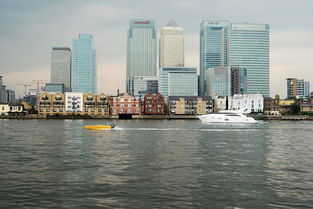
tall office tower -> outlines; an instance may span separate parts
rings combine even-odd
[[[198,96],[198,79],[197,70],[196,68],[182,67],[163,67],[165,68],[161,68],[160,72],[159,87],[159,93],[161,93],[164,97],[167,102],[168,96]]]
[[[65,86],[65,91],[71,91],[71,49],[66,47],[54,47],[52,48],[51,59],[51,83],[64,84]]]
[[[305,81],[304,84],[304,98],[307,100],[311,99],[310,98],[310,82],[309,81]]]
[[[206,82],[206,75],[205,71],[210,67],[227,66],[225,65],[234,66],[240,65],[239,66],[247,69],[247,94],[254,94],[259,93],[269,97],[270,92],[269,75],[269,25],[267,24],[231,23],[223,21],[204,21],[201,23],[200,38],[200,94],[204,93]]]
[[[75,92],[91,93],[95,94],[97,93],[96,86],[96,51],[93,47],[93,39],[91,34],[80,34],[78,39],[73,39],[72,56],[72,91]]]
[[[294,97],[299,98],[304,98],[304,80],[302,79],[291,78],[287,78],[287,96],[289,99]]]
[[[134,76],[157,76],[157,34],[155,28],[155,24],[154,20],[140,19],[130,19],[127,41],[127,68],[126,81],[127,93],[132,94],[132,88],[131,90],[130,85]]]
[[[6,86],[3,85],[3,76],[0,76],[0,103],[5,103],[6,99],[5,98],[6,93],[5,95],[6,90]]]
[[[247,70],[238,66],[233,66],[230,68],[231,78],[231,96],[233,96],[235,94],[246,94],[247,92]]]
[[[231,96],[231,73],[230,68],[231,67],[228,66],[224,67],[220,67],[208,68],[207,73],[207,84],[206,95],[211,96]]]
[[[228,44],[228,55],[227,59],[230,66],[237,65],[243,68],[247,68],[247,94],[255,94],[259,93],[265,96],[270,96],[269,69],[269,46],[269,25],[267,24],[231,23],[229,27]]]
[[[171,21],[161,29],[159,43],[159,66],[160,68],[165,67],[183,67],[184,65],[184,41],[183,28],[178,26],[177,22]]]
[[[224,21],[203,21],[200,26],[200,67],[199,90],[199,95],[204,97],[207,87],[207,83],[206,79],[207,73],[208,68],[224,66],[228,65],[227,64],[227,29],[230,22]]]

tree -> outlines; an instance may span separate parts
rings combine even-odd
[[[300,106],[298,102],[299,101],[294,100],[296,101],[294,103],[290,105],[290,113],[294,115],[298,115],[300,112]]]

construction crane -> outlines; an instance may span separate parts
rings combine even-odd
[[[49,81],[47,80],[32,80],[32,83],[36,83],[37,89],[37,94],[39,94],[39,92],[41,88],[40,89],[40,84],[44,84],[47,83],[43,81]]]
[[[28,84],[18,84],[16,85],[24,86],[24,95],[26,98],[27,91],[27,87],[30,87],[32,85]]]

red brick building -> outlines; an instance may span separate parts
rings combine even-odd
[[[140,98],[136,98],[130,95],[125,93],[116,97],[111,97],[110,104],[110,113],[114,116],[124,114],[136,115],[140,115],[142,112],[142,102]]]
[[[161,115],[165,114],[165,107],[164,96],[161,94],[160,93],[154,94],[148,93],[144,98],[144,113],[147,115]]]

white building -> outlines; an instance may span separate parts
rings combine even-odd
[[[159,66],[160,68],[165,67],[184,67],[184,41],[183,28],[178,26],[176,22],[172,21],[169,22],[169,23],[162,28],[160,32],[159,47]]]
[[[10,111],[10,108],[8,104],[0,104],[0,115],[8,115]]]
[[[65,92],[65,110],[68,112],[74,112],[72,113],[78,112],[82,112],[83,110],[83,93],[81,92]]]
[[[229,97],[228,98],[228,109],[233,110],[237,110],[245,108],[246,109],[251,112],[263,112],[264,106],[264,99],[263,95],[259,94],[248,94],[244,95],[238,94],[233,95],[235,96]]]
[[[216,111],[226,110],[227,108],[227,97],[218,96],[220,97],[215,97],[214,100],[214,106]]]

